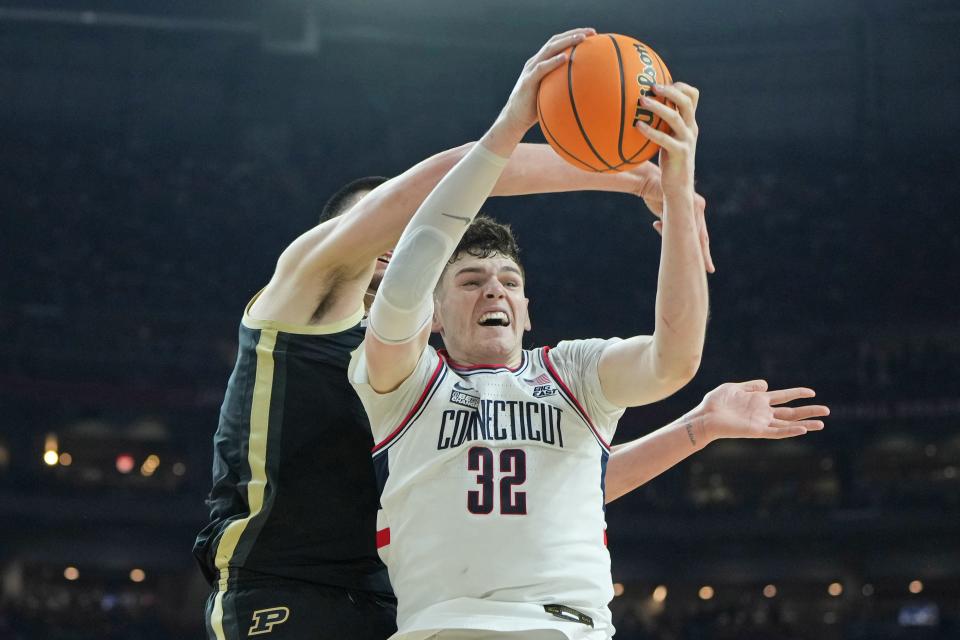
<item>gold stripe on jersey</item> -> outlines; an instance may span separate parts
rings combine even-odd
[[[225,529],[217,545],[215,556],[215,565],[219,571],[218,593],[215,598],[211,621],[217,640],[225,640],[223,625],[223,597],[226,591],[229,577],[229,566],[241,538],[251,520],[262,510],[267,479],[266,468],[267,438],[274,373],[274,352],[278,331],[263,329],[256,348],[257,362],[249,424],[248,447],[248,464],[250,471],[250,479],[247,484],[248,515],[244,518],[233,521]]]
[[[364,308],[361,304],[356,311],[346,318],[332,323],[312,325],[303,325],[287,323],[278,321],[257,319],[250,316],[250,309],[262,293],[262,289],[250,301],[246,307],[242,320],[242,324],[250,329],[273,330],[291,334],[310,335],[327,335],[342,332],[358,324],[364,316]]]

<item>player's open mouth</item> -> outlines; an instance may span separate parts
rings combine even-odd
[[[501,326],[505,327],[510,325],[509,319],[506,313],[502,311],[493,311],[482,314],[478,322],[481,326]]]

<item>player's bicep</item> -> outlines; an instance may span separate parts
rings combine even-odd
[[[276,276],[283,277],[289,277],[301,272],[316,269],[323,260],[324,255],[329,252],[330,243],[333,233],[341,221],[338,217],[324,222],[310,229],[299,236],[284,249],[277,262],[276,271]]]
[[[637,336],[608,345],[601,354],[598,366],[598,374],[605,397],[611,402],[622,407],[638,406],[655,402],[671,395],[683,386],[682,382],[663,378],[658,375],[655,346],[652,336]]]
[[[431,328],[429,322],[413,339],[400,344],[384,342],[368,327],[366,334],[364,351],[365,351],[368,384],[373,390],[381,394],[388,393],[396,389],[407,380],[414,371],[428,343]]]

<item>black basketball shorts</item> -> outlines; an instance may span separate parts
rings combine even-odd
[[[214,591],[207,600],[205,620],[209,640],[358,640],[384,640],[396,631],[396,601],[393,597],[362,591],[355,591],[297,581],[279,579],[230,589],[220,594]]]

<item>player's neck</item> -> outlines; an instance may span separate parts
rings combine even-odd
[[[522,349],[518,347],[509,351],[505,351],[497,349],[482,349],[464,350],[448,346],[447,351],[449,357],[455,364],[467,367],[482,365],[494,365],[505,366],[509,368],[516,368],[522,361]]]

